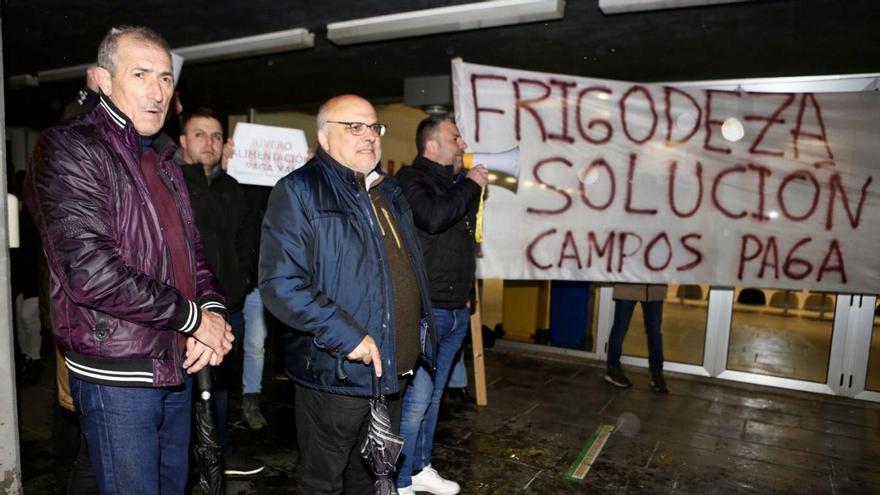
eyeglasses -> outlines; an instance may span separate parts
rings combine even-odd
[[[372,124],[368,124],[361,122],[325,121],[328,123],[334,123],[344,125],[346,126],[351,134],[355,136],[359,136],[364,135],[368,127],[373,133],[373,135],[378,137],[383,136],[386,130],[386,125],[378,123]]]

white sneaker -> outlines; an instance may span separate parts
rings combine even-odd
[[[460,489],[459,484],[453,481],[442,478],[437,471],[428,465],[417,474],[412,476],[412,483],[411,487],[414,491],[423,492],[428,492],[434,495],[454,495],[459,493]]]
[[[404,488],[399,487],[397,488],[398,492],[398,495],[416,495],[416,493],[412,486],[407,486],[409,487],[402,487]]]

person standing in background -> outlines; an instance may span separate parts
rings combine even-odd
[[[604,377],[605,381],[618,387],[626,388],[631,386],[631,382],[626,376],[621,366],[620,360],[624,338],[628,330],[636,303],[641,303],[644,319],[646,335],[648,342],[650,376],[653,390],[660,393],[667,393],[668,391],[663,374],[664,357],[661,327],[662,323],[663,303],[666,297],[667,285],[615,284],[613,292],[615,307],[613,323],[608,343],[607,371]]]
[[[428,273],[433,314],[439,341],[435,372],[432,379],[430,370],[420,367],[416,369],[412,384],[404,397],[400,434],[407,439],[402,452],[403,459],[397,476],[397,485],[401,495],[412,494],[416,491],[426,491],[436,495],[453,495],[460,491],[460,484],[443,478],[431,464],[431,455],[440,403],[455,359],[466,334],[470,318],[470,301],[473,290],[476,264],[475,218],[481,192],[488,180],[488,170],[481,166],[473,167],[464,178],[456,181],[456,175],[461,171],[463,154],[466,146],[455,123],[449,118],[428,117],[419,124],[416,134],[418,155],[413,164],[400,170],[397,175],[412,211]]]
[[[237,342],[235,354],[247,339],[243,310],[246,295],[255,284],[253,269],[256,262],[259,225],[250,208],[241,185],[225,171],[221,164],[223,157],[223,127],[210,109],[199,108],[183,116],[181,126],[179,164],[188,190],[196,225],[199,231],[207,263],[218,279],[226,294],[226,303],[229,313],[228,319]],[[229,390],[239,379],[235,372],[236,366],[232,359],[227,359],[224,364],[214,369],[213,400],[214,416],[224,455],[224,473],[228,475],[250,475],[259,473],[265,467],[261,462],[240,456],[232,447],[228,432]]]

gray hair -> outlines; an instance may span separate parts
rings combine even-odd
[[[316,129],[320,130],[324,127],[327,122],[328,104],[331,100],[326,100],[328,101],[321,105],[317,113],[316,120]]]
[[[119,40],[125,37],[130,37],[135,41],[153,45],[162,49],[168,53],[169,59],[171,56],[171,51],[169,46],[162,36],[153,30],[149,28],[141,26],[131,26],[126,25],[111,28],[105,36],[99,46],[97,58],[97,65],[107,70],[112,74],[115,74],[117,63],[117,47]]]

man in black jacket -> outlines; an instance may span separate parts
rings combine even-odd
[[[403,401],[401,433],[406,439],[403,450],[403,460],[398,473],[397,484],[401,495],[422,491],[438,495],[457,494],[460,489],[458,483],[442,478],[430,464],[433,439],[441,399],[456,355],[466,334],[470,313],[468,304],[474,283],[476,245],[474,236],[475,216],[482,188],[487,183],[488,171],[482,166],[472,168],[464,178],[460,178],[462,158],[466,145],[453,121],[448,118],[431,117],[421,122],[417,130],[417,147],[419,155],[411,166],[401,170],[397,177],[411,206],[427,268],[434,319],[439,342],[434,381],[425,368],[419,368]]]
[[[254,287],[259,223],[250,210],[241,185],[224,171],[221,165],[223,150],[223,133],[221,124],[210,109],[201,108],[185,116],[182,123],[180,139],[183,176],[186,182],[196,223],[208,264],[225,291],[230,324],[236,337],[236,348],[240,348],[245,325],[242,311],[246,294]],[[247,475],[259,473],[264,466],[256,461],[240,458],[231,449],[226,423],[228,408],[228,389],[235,381],[231,368],[232,359],[215,369],[214,415],[224,452],[225,474]]]

